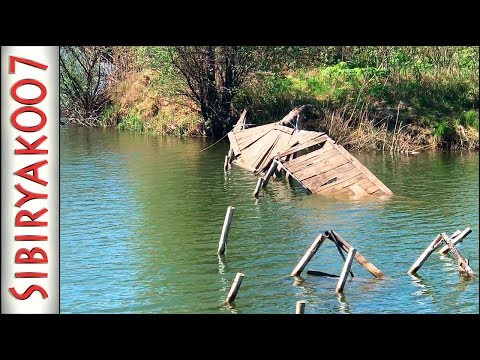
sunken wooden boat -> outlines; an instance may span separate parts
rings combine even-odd
[[[263,187],[267,184],[271,176],[279,171],[284,171],[287,177],[291,177],[307,190],[315,194],[344,194],[356,197],[373,196],[388,197],[393,192],[343,147],[337,144],[325,133],[298,129],[299,116],[306,106],[302,106],[294,109],[280,121],[260,126],[249,128],[246,123],[246,110],[242,115],[228,136],[230,143],[228,161],[250,171],[256,175],[262,175]]]

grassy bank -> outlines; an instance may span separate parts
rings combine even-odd
[[[315,108],[306,115],[303,126],[312,130],[324,131],[339,143],[352,149],[376,149],[400,152],[412,152],[433,148],[454,148],[479,149],[479,114],[478,66],[473,72],[471,65],[460,67],[433,66],[431,62],[413,61],[404,61],[400,67],[376,66],[364,66],[353,61],[340,61],[333,65],[318,64],[314,66],[266,71],[257,71],[242,85],[233,101],[234,115],[238,115],[246,106],[250,109],[248,122],[259,124],[281,119],[294,105],[311,104]],[[197,106],[191,101],[180,95],[178,82],[155,67],[143,64],[140,70],[130,71],[124,79],[109,88],[110,104],[102,114],[102,125],[107,126],[117,126],[122,130],[180,136],[203,136],[203,120]],[[460,54],[469,62],[471,55],[468,51]]]

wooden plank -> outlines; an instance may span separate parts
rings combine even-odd
[[[293,119],[303,111],[307,106],[308,105],[301,105],[303,106],[296,107],[287,114],[282,120],[278,121],[278,124],[282,125],[290,123]]]
[[[255,172],[256,169],[252,167],[247,164],[243,163],[240,159],[237,159],[233,161],[233,163],[251,172]]]
[[[305,167],[294,172],[300,180],[305,180],[311,177],[315,176],[327,178],[338,175],[338,174],[352,169],[356,169],[354,165],[350,162],[342,155],[337,155],[329,158],[324,161],[315,163]]]
[[[265,132],[269,131],[276,125],[272,123],[273,124],[270,124],[262,125],[243,130],[235,133],[236,139],[240,142],[244,141],[247,137],[255,136],[255,134],[261,134]]]
[[[233,131],[235,133],[240,131],[244,129],[246,116],[247,112],[247,109],[244,109],[241,114],[238,121],[237,122],[233,128],[232,132]]]
[[[293,173],[304,167],[310,165],[314,163],[320,162],[328,158],[333,156],[338,155],[338,151],[335,149],[324,151],[320,149],[309,153],[296,158],[296,159],[292,160],[285,164]]]
[[[363,175],[359,169],[355,168],[351,170],[339,175],[336,181],[323,185],[324,183],[319,184],[320,186],[316,188],[316,185],[312,185],[312,192],[317,193],[330,193],[339,190],[343,189],[343,188],[351,185],[361,179]]]
[[[359,263],[376,278],[382,278],[386,276],[377,268],[358,252],[355,255],[354,259]],[[330,236],[332,236],[337,240],[344,251],[348,252],[351,247],[351,245],[341,237],[333,230],[329,231]]]
[[[452,240],[454,246],[462,242],[464,238],[472,232],[472,231],[468,226],[465,230],[460,233],[456,234],[454,233],[451,237],[450,239]],[[440,253],[445,254],[449,252],[450,250],[448,246],[449,245],[446,245],[440,249],[439,252]]]
[[[228,139],[229,137],[230,144],[235,156],[239,156],[241,153],[240,148],[239,150],[238,144],[234,135],[232,132],[229,132],[228,135]]]
[[[467,261],[462,257],[460,253],[451,240],[448,236],[447,234],[443,233],[440,235],[444,238],[443,239],[447,244],[451,252],[457,259],[460,272],[468,276],[474,276],[473,270],[470,267]]]
[[[300,151],[305,149],[325,142],[326,141],[328,137],[326,135],[322,135],[322,136],[316,138],[312,140],[302,143],[291,148],[279,154],[278,155],[279,158],[284,157],[291,154],[292,153]]]
[[[263,139],[257,142],[251,146],[243,150],[244,154],[242,156],[242,161],[248,164],[253,168],[258,169],[254,165],[256,159],[264,155],[268,148],[272,146],[276,142],[280,132],[274,131],[270,131],[267,136],[263,137]]]
[[[308,271],[307,269],[307,274],[315,276],[328,277],[333,277],[337,278],[341,276],[337,275],[336,275],[323,272],[315,270],[309,269]]]
[[[387,195],[391,195],[393,194],[389,188],[384,185],[381,181],[362,164],[354,157],[340,145],[334,145],[337,149],[349,159],[351,159],[352,163],[362,171],[365,175],[368,178],[375,184]]]
[[[324,234],[320,234],[314,241],[310,247],[302,258],[294,269],[291,274],[291,276],[299,276],[304,269],[305,267],[315,254],[318,250],[326,238]]]
[[[348,187],[355,195],[360,196],[365,196],[369,194],[357,183],[354,184]]]
[[[428,258],[435,250],[437,248],[440,246],[443,238],[441,234],[439,234],[429,245],[423,252],[420,256],[414,263],[408,271],[409,274],[413,274],[417,272],[425,262]]]
[[[292,135],[295,130],[296,129],[292,128],[278,124],[277,123],[274,127],[275,130],[277,130],[281,131],[290,135]]]
[[[339,293],[343,292],[344,287],[349,273],[351,268],[352,263],[355,255],[357,251],[355,248],[351,247],[349,251],[343,267],[342,270],[339,280],[336,287],[336,292]]]
[[[281,135],[279,134],[278,133],[276,138],[273,142],[269,143],[266,143],[264,147],[258,151],[258,155],[252,162],[252,166],[256,168],[257,170],[259,169],[261,164],[269,158],[269,156],[273,150],[273,149],[279,140],[279,139]]]
[[[271,129],[267,129],[267,131],[256,134],[253,136],[247,138],[239,144],[240,151],[241,150],[243,150],[249,147],[253,144],[265,138],[267,134],[268,134],[273,130]]]

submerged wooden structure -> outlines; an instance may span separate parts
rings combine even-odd
[[[376,196],[390,196],[393,192],[346,150],[342,146],[337,144],[325,133],[298,129],[299,117],[306,106],[302,106],[294,109],[280,121],[247,129],[245,110],[232,131],[228,133],[230,148],[228,160],[258,175],[264,173],[263,188],[267,185],[270,177],[278,170],[284,170],[287,177],[292,177],[306,189],[315,194],[340,193],[359,197],[371,195]],[[291,126],[296,121],[296,125]]]

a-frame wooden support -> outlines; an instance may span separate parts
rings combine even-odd
[[[334,231],[330,230],[323,233],[318,236],[293,270],[290,276],[299,276],[305,268],[308,263],[313,257],[325,240],[328,239],[334,242],[344,262],[344,266],[337,285],[336,292],[342,292],[348,275],[349,273],[353,279],[354,276],[351,270],[351,266],[354,258],[359,263],[376,278],[383,278],[385,275],[376,267],[371,263],[354,248]],[[339,277],[337,276],[313,270],[308,270],[307,274],[332,277]],[[342,253],[347,252],[347,257]]]
[[[431,254],[443,244],[445,244],[438,253],[446,254],[449,251],[457,258],[459,271],[463,275],[470,276],[474,276],[474,274],[468,263],[468,260],[462,257],[455,245],[461,242],[467,235],[471,233],[471,229],[467,227],[464,231],[460,232],[458,230],[449,237],[446,233],[440,233],[424,251],[411,267],[408,272],[410,274],[416,274]]]

